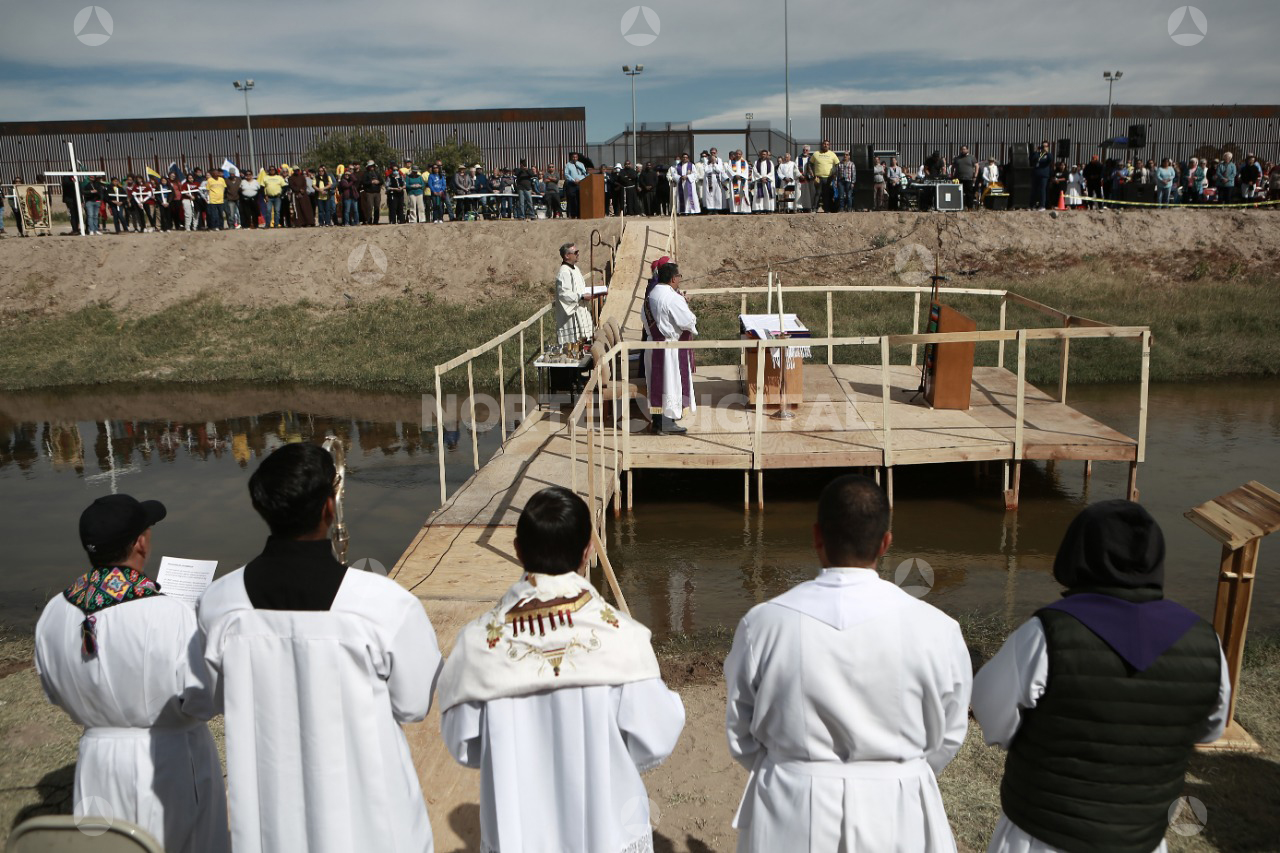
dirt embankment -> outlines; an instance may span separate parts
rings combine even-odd
[[[530,288],[549,287],[559,260],[555,249],[563,242],[577,240],[588,263],[593,229],[608,243],[621,232],[617,219],[591,221],[489,222],[241,232],[102,235],[94,238],[0,238],[0,317],[63,314],[100,302],[137,317],[201,296],[211,296],[231,305],[258,307],[310,301],[318,307],[340,308],[352,301],[426,293],[452,302],[475,303],[528,294]],[[1274,247],[1280,234],[1280,210],[1226,212],[1171,210],[1110,212],[978,212],[966,214],[866,213],[838,215],[706,216],[680,220],[680,253],[688,287],[712,287],[759,282],[771,262],[790,282],[887,281],[906,246],[917,244],[940,256],[943,271],[978,269],[986,274],[1017,278],[1065,268],[1090,258],[1110,258],[1154,277],[1193,280],[1229,267],[1235,273],[1274,267]],[[666,219],[632,220],[665,233]],[[603,267],[608,251],[597,246],[594,266]]]

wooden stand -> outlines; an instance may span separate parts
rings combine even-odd
[[[792,359],[792,366],[786,367],[787,360],[784,356],[780,357],[781,367],[774,367],[772,353],[768,350],[764,350],[764,406],[798,407],[803,402],[803,360],[798,356]],[[748,402],[751,406],[756,404],[758,390],[756,383],[757,369],[757,351],[749,348],[746,352],[746,382]],[[784,370],[786,375],[786,395],[784,400],[781,395],[782,378]]]
[[[606,213],[605,196],[605,184],[603,174],[590,173],[579,184],[579,207],[581,219],[594,219],[605,218]]]
[[[956,343],[930,344],[926,349],[925,386],[924,396],[927,403],[935,409],[969,410],[975,347],[975,342],[958,342]],[[929,321],[926,331],[930,333],[971,332],[977,330],[976,322],[960,312],[936,302],[931,305]]]
[[[1231,681],[1231,696],[1227,719],[1228,726],[1222,737],[1213,743],[1198,745],[1202,749],[1217,750],[1260,751],[1259,744],[1234,720],[1234,715],[1260,541],[1263,537],[1280,529],[1280,495],[1255,480],[1201,505],[1185,513],[1186,517],[1223,545],[1213,626],[1221,639]]]

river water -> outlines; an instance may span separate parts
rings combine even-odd
[[[389,567],[399,558],[439,499],[435,429],[422,430],[421,398],[292,387],[207,386],[196,390],[152,387],[0,395],[0,540],[7,544],[7,567],[0,579],[0,624],[29,631],[45,601],[84,569],[77,534],[78,515],[95,497],[118,491],[166,502],[170,515],[153,534],[156,554],[219,561],[219,573],[235,568],[259,552],[267,531],[248,503],[247,481],[259,458],[283,442],[338,435],[348,442],[346,518],[351,534],[350,560],[371,559]],[[610,554],[634,614],[659,634],[733,624],[747,609],[815,573],[810,533],[818,492],[833,472],[767,472],[765,511],[742,510],[740,473],[682,475],[647,471],[638,476],[635,512],[609,522]],[[1020,510],[1004,512],[998,463],[980,480],[971,465],[900,467],[895,476],[894,546],[882,565],[889,578],[908,560],[925,561],[903,567],[904,582],[950,613],[973,611],[1022,618],[1058,594],[1050,570],[1058,542],[1070,519],[1089,501],[1123,496],[1128,465],[1097,462],[1086,486],[1081,462],[1025,466]],[[1161,524],[1168,540],[1168,594],[1206,615],[1211,614],[1219,547],[1181,515],[1186,509],[1252,479],[1280,488],[1280,381],[1256,381],[1152,387],[1146,464],[1139,467],[1140,498]],[[1137,390],[1127,386],[1072,387],[1071,404],[1129,435],[1137,428]],[[1280,599],[1266,592],[1280,580],[1279,540],[1264,544],[1251,626],[1280,629]],[[471,435],[464,428],[446,434],[447,477],[451,491],[472,473]],[[478,435],[482,463],[497,447],[500,433],[496,428]]]

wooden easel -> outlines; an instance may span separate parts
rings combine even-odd
[[[1186,517],[1223,545],[1214,615],[1214,628],[1221,639],[1230,674],[1231,694],[1225,733],[1215,742],[1198,746],[1207,750],[1260,751],[1261,747],[1235,720],[1234,715],[1260,542],[1262,538],[1280,529],[1280,495],[1255,480],[1185,512]]]

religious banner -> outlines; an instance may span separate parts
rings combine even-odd
[[[25,232],[29,234],[52,235],[51,216],[48,199],[47,189],[43,185],[19,184],[14,189]]]

